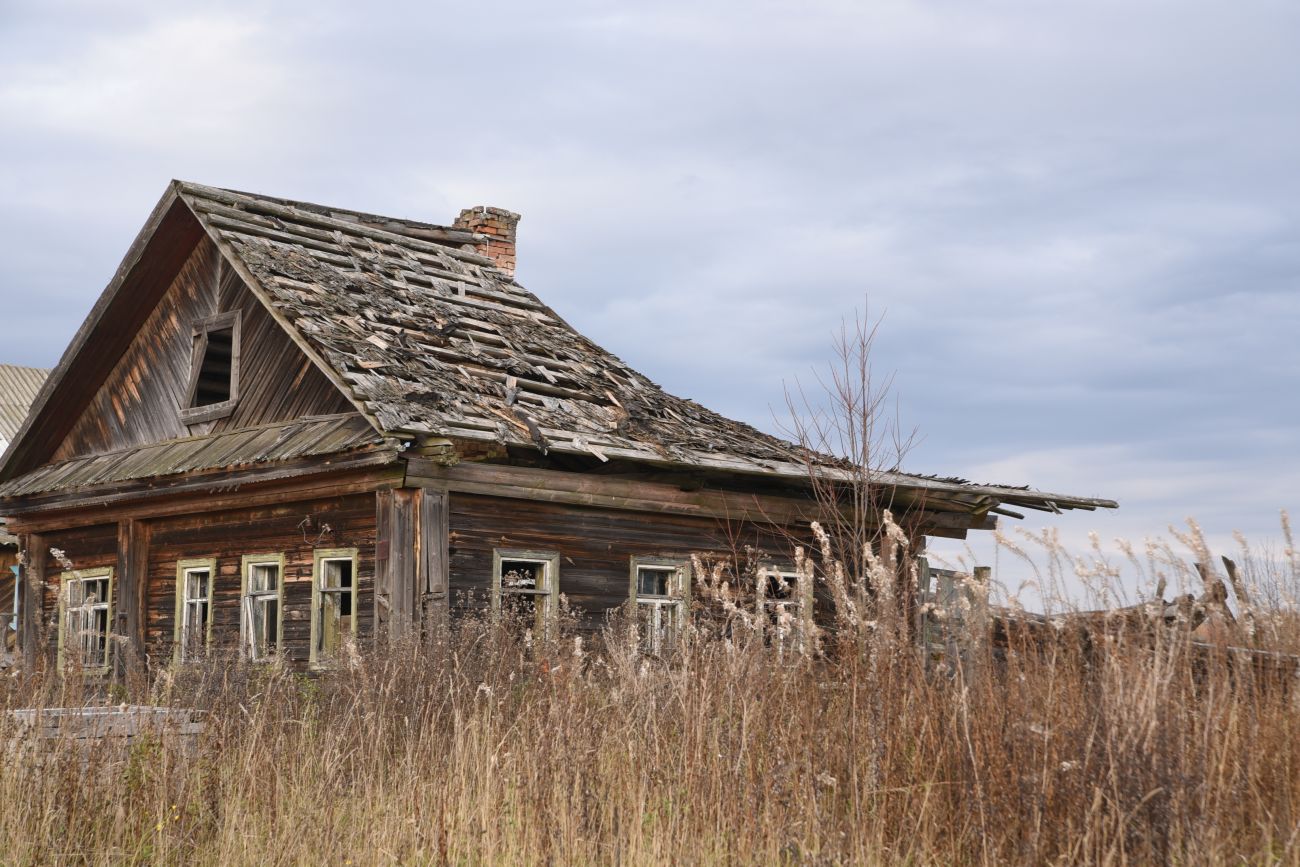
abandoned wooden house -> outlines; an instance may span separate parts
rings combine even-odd
[[[625,605],[645,616],[648,643],[667,641],[684,620],[691,592],[690,555],[750,548],[770,552],[773,590],[782,605],[812,607],[812,600],[790,598],[787,540],[803,535],[817,512],[803,455],[795,446],[667,393],[583,336],[514,280],[516,214],[494,208],[467,208],[450,227],[434,225],[173,181],[48,381],[2,461],[0,509],[22,540],[20,635],[26,660],[54,659],[87,672],[188,659],[210,648],[237,648],[252,661],[279,655],[300,667],[327,667],[350,642],[445,629],[463,597],[478,598],[484,612],[524,605],[540,631],[553,628],[563,596],[588,627]],[[918,537],[987,529],[1007,505],[1051,511],[1115,506],[1109,501],[886,472],[875,479]]]

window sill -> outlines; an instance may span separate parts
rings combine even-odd
[[[180,410],[179,418],[182,424],[189,426],[228,417],[233,414],[238,402],[237,398],[216,404],[201,407],[185,408]]]

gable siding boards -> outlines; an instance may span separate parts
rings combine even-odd
[[[305,356],[264,309],[208,238],[199,241],[166,293],[53,455],[54,462],[200,434],[237,429],[257,424],[351,411],[351,404]],[[178,413],[186,400],[191,367],[193,323],[228,309],[241,311],[240,400],[231,417],[188,427],[182,424]]]

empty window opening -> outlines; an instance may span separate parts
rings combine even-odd
[[[240,319],[237,311],[215,316],[195,324],[193,334],[193,344],[190,376],[185,403],[181,411],[183,421],[192,424],[228,416],[232,413],[238,397],[240,341]]]
[[[632,557],[632,594],[643,650],[648,653],[659,654],[669,651],[678,641],[686,623],[690,568],[687,561]]]
[[[63,615],[60,636],[62,652],[60,662],[70,661],[83,669],[104,671],[108,666],[112,577],[112,570],[100,570],[64,573],[62,578],[63,594]]]
[[[524,625],[543,636],[551,634],[558,612],[557,600],[558,590],[558,554],[496,550],[494,554],[494,567],[492,601],[494,614]]]
[[[324,665],[334,660],[346,641],[356,633],[357,553],[355,549],[318,551],[315,556],[311,661],[312,665]]]
[[[245,651],[249,659],[256,661],[267,659],[279,649],[281,626],[283,560],[278,557],[274,559],[245,558],[244,570],[243,619],[242,628]]]
[[[204,407],[228,401],[231,397],[231,383],[233,363],[233,328],[223,328],[207,332],[193,400],[190,406],[197,407]]]

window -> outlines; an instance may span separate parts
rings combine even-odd
[[[188,425],[230,416],[238,401],[238,371],[240,351],[240,320],[238,310],[208,318],[194,325],[191,369],[185,404],[181,411],[181,420]]]
[[[313,584],[313,616],[311,626],[310,665],[326,665],[335,659],[345,640],[357,632],[357,573],[358,549],[317,550],[314,555]]]
[[[18,651],[17,636],[19,613],[19,586],[18,582],[19,566],[13,566],[6,570],[0,570],[0,655],[12,655]]]
[[[800,581],[799,573],[792,568],[767,565],[760,568],[757,583],[757,612],[771,642],[783,651],[790,646],[795,636],[806,633],[799,630],[801,619],[812,617],[812,581]]]
[[[63,572],[61,578],[59,648],[59,664],[61,668],[69,662],[87,672],[106,673],[109,666],[109,641],[111,617],[112,568]]]
[[[215,560],[209,559],[181,560],[177,567],[177,579],[175,625],[176,660],[182,661],[193,658],[207,647],[210,639],[212,608],[213,586],[216,570]]]
[[[243,558],[241,637],[247,658],[254,661],[266,660],[279,649],[282,626],[283,571],[284,557],[279,554],[266,555],[248,555]]]
[[[559,554],[552,552],[539,552],[495,548],[493,556],[492,608],[494,617],[500,617],[502,613],[528,623],[538,637],[552,635],[558,616],[558,580]]]
[[[634,604],[636,618],[641,627],[643,647],[647,653],[659,654],[669,650],[677,641],[685,626],[691,579],[691,568],[688,560],[677,558],[633,557],[631,559],[631,599]]]

